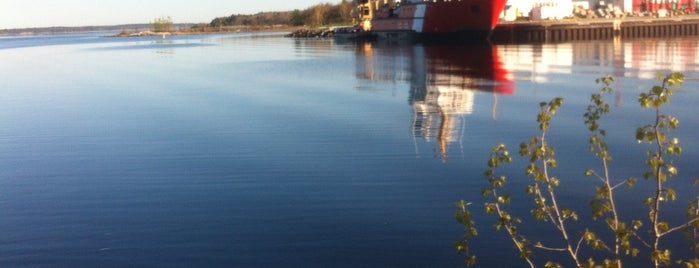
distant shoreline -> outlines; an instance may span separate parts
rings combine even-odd
[[[98,26],[63,27],[63,26],[48,27],[26,28],[4,29],[0,29],[0,36],[32,36],[51,35],[72,34],[95,33],[104,33],[111,32],[111,33],[123,31],[126,29],[134,30],[134,31],[142,29],[149,29],[150,25],[148,24],[126,24],[122,25]],[[178,27],[183,27],[188,24],[178,24]]]
[[[154,33],[151,31],[150,24],[128,24],[124,25],[100,26],[68,27],[53,27],[31,28],[5,29],[0,29],[0,37],[27,36],[57,35],[74,34],[104,33],[109,36],[117,37],[158,36],[162,36],[162,33]],[[211,27],[201,28],[191,27],[197,24],[185,23],[183,24],[175,24],[172,31],[168,32],[170,36],[187,35],[226,34],[230,33],[269,32],[292,32],[308,27],[283,25],[265,26],[232,26],[216,28]]]
[[[127,37],[159,36],[165,37],[170,36],[200,35],[226,34],[239,33],[273,32],[294,32],[308,27],[298,27],[282,25],[278,25],[276,26],[246,26],[226,27],[216,28],[208,27],[204,29],[192,29],[175,31],[161,32],[154,32],[150,30],[136,31],[122,31],[109,37],[129,38]]]

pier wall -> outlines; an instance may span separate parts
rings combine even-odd
[[[546,43],[570,41],[597,40],[607,40],[619,37],[624,39],[645,38],[660,38],[690,36],[699,36],[699,16],[683,16],[672,18],[632,18],[610,19],[583,19],[573,20],[522,22],[505,22],[498,25],[494,30],[490,39],[496,43]]]

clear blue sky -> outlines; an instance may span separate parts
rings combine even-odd
[[[341,0],[0,0],[0,29],[40,27],[59,26],[77,26],[110,25],[137,23],[147,23],[158,17],[170,16],[175,23],[189,23],[210,22],[213,18],[238,14],[252,14],[264,11],[287,11],[297,9],[302,10],[320,3],[338,4]]]

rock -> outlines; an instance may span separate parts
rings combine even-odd
[[[288,36],[286,37],[299,38],[317,38],[332,37],[334,32],[330,29],[326,28],[322,28],[320,29],[300,29],[293,32],[285,36]]]

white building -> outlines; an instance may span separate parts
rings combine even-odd
[[[631,12],[633,9],[633,0],[613,0],[609,1],[589,0],[538,0],[534,1],[528,0],[508,0],[506,9],[503,15],[505,20],[510,21],[516,20],[519,17],[526,17],[533,20],[550,19],[561,19],[572,15],[574,7],[579,6],[586,10],[595,9],[600,6],[608,7],[612,6],[617,7],[624,12]]]

